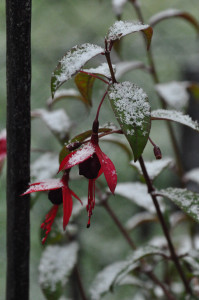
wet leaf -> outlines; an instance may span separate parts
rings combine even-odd
[[[142,24],[138,22],[120,21],[116,21],[109,29],[108,33],[107,34],[106,39],[108,43],[113,42],[129,34],[137,32],[143,32],[146,38],[147,42],[147,49],[149,49],[153,32],[153,28],[148,25]]]
[[[117,119],[132,149],[134,156],[134,161],[136,161],[142,154],[148,140],[151,125],[150,120],[150,106],[148,102],[148,98],[145,92],[135,84],[128,82],[124,82],[122,83],[116,83],[110,86],[108,93],[109,98],[114,112]]]
[[[167,9],[169,10],[162,11],[158,13],[151,17],[151,18],[149,21],[150,25],[153,27],[157,24],[163,20],[173,18],[179,17],[184,19],[193,25],[195,29],[199,32],[199,24],[195,18],[190,14],[186,12],[180,11],[182,10],[172,9]]]
[[[66,53],[60,61],[53,73],[51,79],[51,90],[52,96],[53,98],[55,92],[62,84],[68,80],[87,63],[90,59],[103,52],[104,50],[100,46],[87,43],[79,46],[75,46],[70,50],[66,52]]]
[[[199,194],[197,193],[192,192],[186,189],[174,188],[166,188],[168,189],[164,189],[157,191],[156,190],[156,194],[167,198],[174,202],[181,210],[183,210],[186,214],[197,222],[199,222]]]

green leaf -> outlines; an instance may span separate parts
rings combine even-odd
[[[112,288],[118,285],[123,281],[127,274],[135,269],[139,266],[138,262],[142,259],[147,256],[154,255],[165,255],[165,251],[163,251],[160,249],[156,247],[151,246],[147,246],[136,250],[134,252],[129,258],[123,261],[120,261],[110,265],[105,268],[100,272],[98,274],[91,285],[90,292],[91,296],[91,300],[99,300],[107,293],[112,290]]]
[[[197,250],[193,250],[191,251],[190,251],[188,255],[183,257],[183,261],[187,262],[185,263],[188,264],[191,268],[191,276],[197,276],[198,278],[199,274],[199,251]]]
[[[66,52],[66,53],[60,61],[53,73],[51,79],[51,90],[52,96],[53,98],[55,92],[62,84],[68,80],[87,63],[90,59],[103,52],[105,50],[99,46],[87,43],[79,46],[75,46],[70,50]]]
[[[198,32],[199,32],[199,24],[195,18],[191,15],[189,13],[185,12],[175,9],[167,9],[169,10],[162,11],[158,13],[151,17],[151,18],[149,21],[150,25],[153,27],[157,24],[163,20],[173,18],[179,17],[184,19],[186,20],[193,25]]]
[[[123,62],[116,63],[115,68],[116,66],[116,72],[115,77],[116,75],[116,79],[120,79],[123,75],[132,70],[140,69],[147,70],[145,71],[149,72],[149,69],[147,67],[143,62],[139,61],[121,61]]]
[[[81,94],[83,98],[85,104],[91,107],[92,105],[92,90],[95,79],[93,76],[83,73],[78,73],[75,77],[75,83]]]
[[[61,89],[55,93],[54,98],[50,97],[47,101],[47,106],[50,108],[57,102],[63,99],[71,98],[76,99],[83,101],[83,100],[79,92],[74,89],[70,88],[72,89]]]
[[[149,212],[141,212],[136,214],[127,221],[125,225],[126,229],[130,231],[130,230],[134,230],[137,226],[150,222],[158,222],[158,219],[156,215]]]
[[[119,137],[114,137],[111,135],[110,135],[103,137],[101,140],[101,141],[106,142],[112,143],[122,148],[122,151],[123,149],[126,153],[129,159],[133,158],[132,157],[132,153],[128,145],[125,143],[120,139],[117,138]]]
[[[147,49],[149,49],[153,32],[153,28],[148,25],[142,24],[138,22],[120,21],[116,21],[109,29],[109,30],[107,34],[106,39],[108,43],[113,42],[129,34],[137,32],[143,32],[147,40]]]
[[[197,121],[193,121],[190,116],[186,115],[179,111],[171,110],[158,109],[151,112],[151,119],[154,120],[165,120],[177,122],[183,125],[185,125],[197,131],[199,131],[199,125]]]
[[[57,153],[47,152],[43,154],[31,164],[31,175],[32,181],[37,182],[41,181],[41,180],[49,178],[53,178],[56,175],[59,168],[58,160],[58,156]]]
[[[66,110],[60,109],[59,109],[52,111],[48,111],[44,109],[36,109],[38,110],[34,110],[31,114],[32,117],[37,117],[41,118],[54,135],[56,136],[61,143],[63,143],[64,140],[67,139],[72,125],[72,123],[65,111]]]
[[[39,282],[41,287],[44,294],[48,300],[58,300],[63,293],[65,284],[67,283],[69,275],[70,276],[77,261],[78,245],[75,241],[69,244],[62,246],[47,246],[43,252],[42,255],[39,266]]]
[[[199,222],[199,194],[186,190],[188,189],[172,188],[166,188],[168,189],[163,189],[155,192],[156,194],[167,198],[174,202],[178,207],[186,213],[186,214],[197,222]]]
[[[170,167],[170,168],[173,167],[174,163],[172,158],[163,158],[160,160],[154,160],[150,162],[147,162],[146,160],[145,164],[147,171],[151,180],[154,180],[165,168]],[[140,175],[143,175],[142,170],[139,163],[137,161],[136,163],[132,161],[131,160],[130,165],[133,167],[138,171]]]
[[[148,102],[148,98],[145,92],[135,84],[128,82],[124,82],[122,83],[116,83],[110,86],[108,93],[109,98],[114,112],[117,119],[132,149],[134,156],[134,161],[136,161],[142,154],[148,140],[151,125],[150,110],[150,106]]]
[[[122,196],[139,206],[152,213],[155,213],[156,211],[152,201],[151,197],[148,192],[146,184],[144,184],[137,182],[124,182],[122,183],[118,183],[116,188],[115,190],[115,194],[118,195]],[[163,206],[161,201],[159,198],[159,202],[161,206],[161,209],[164,210],[164,206]]]

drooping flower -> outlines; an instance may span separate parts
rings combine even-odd
[[[0,173],[1,171],[1,170],[3,166],[4,161],[6,157],[7,151],[6,135],[6,131],[5,129],[1,131],[0,134]]]
[[[99,146],[98,141],[98,133],[93,133],[91,137],[91,141],[84,144],[81,149],[72,152],[65,157],[62,161],[60,165],[59,171],[69,169],[75,165],[79,165],[79,174],[84,176],[89,179],[88,192],[88,202],[87,206],[88,216],[89,217],[87,227],[91,226],[90,225],[90,220],[95,204],[95,181],[100,175],[104,173],[105,178],[111,192],[114,193],[117,182],[117,176],[114,164],[112,162],[106,154],[102,152]]]
[[[45,236],[42,240],[42,244],[43,243],[45,242],[47,237],[51,230],[51,228],[57,213],[59,205],[63,203],[63,229],[65,230],[66,227],[69,221],[72,211],[73,204],[72,197],[73,196],[74,197],[82,203],[78,196],[69,188],[68,183],[69,177],[68,172],[65,172],[62,178],[60,179],[48,179],[42,182],[39,182],[31,184],[27,191],[22,194],[22,196],[31,193],[41,191],[49,191],[48,196],[49,200],[52,202],[53,206],[47,215],[46,214],[45,221],[41,224],[41,228],[45,231]]]

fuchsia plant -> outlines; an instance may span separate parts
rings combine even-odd
[[[104,41],[104,47],[87,43],[76,46],[65,53],[52,74],[51,85],[52,99],[48,100],[48,104],[51,109],[54,103],[64,97],[76,97],[85,103],[89,108],[92,104],[91,96],[94,80],[100,80],[106,85],[104,94],[97,109],[96,116],[93,122],[91,130],[84,132],[69,140],[64,140],[65,144],[60,153],[60,161],[59,172],[64,172],[62,178],[46,180],[31,184],[29,188],[23,195],[40,191],[50,191],[48,197],[53,206],[41,226],[45,231],[45,236],[42,240],[43,244],[51,230],[59,205],[63,203],[63,228],[66,228],[72,213],[72,196],[82,202],[68,186],[69,174],[72,167],[78,165],[80,174],[88,179],[88,200],[86,208],[88,215],[87,227],[90,227],[90,221],[95,205],[95,192],[99,198],[99,202],[107,211],[118,227],[133,251],[130,257],[107,267],[98,274],[91,287],[90,292],[92,300],[99,299],[114,287],[129,282],[134,286],[133,279],[137,276],[141,281],[142,285],[141,292],[143,299],[197,299],[198,295],[197,290],[199,285],[197,277],[199,273],[197,251],[188,255],[184,253],[180,256],[175,248],[171,237],[171,233],[161,205],[162,197],[168,198],[172,201],[189,217],[199,222],[199,194],[187,190],[183,188],[167,188],[159,190],[154,186],[153,179],[172,161],[162,159],[161,149],[150,139],[151,123],[158,120],[173,121],[187,126],[199,132],[199,124],[179,110],[169,110],[168,100],[164,91],[171,88],[169,84],[165,87],[160,85],[150,46],[153,33],[153,27],[159,22],[167,18],[180,17],[188,21],[199,31],[199,25],[193,17],[186,13],[175,10],[169,10],[155,16],[150,21],[151,26],[144,24],[141,10],[136,1],[129,1],[133,5],[140,21],[116,21],[109,29]],[[149,216],[142,217],[138,224],[146,221],[157,220],[161,226],[166,242],[166,252],[164,247],[157,247],[151,246],[137,247],[126,229],[117,218],[116,213],[112,211],[108,204],[109,192],[98,186],[96,181],[103,173],[109,188],[112,194],[117,193],[121,195],[132,194],[132,198],[138,196],[137,204],[143,198],[151,200],[150,208],[145,205],[150,211],[152,203],[154,207],[154,212],[149,211]],[[120,81],[121,65],[112,65],[111,55],[115,45],[121,38],[141,31],[145,39],[149,66],[145,66],[141,63],[136,65],[150,73],[156,85],[156,90],[160,97],[161,109],[151,111],[150,102],[147,95],[143,89],[131,81]],[[117,174],[113,163],[107,155],[103,153],[99,145],[100,139],[105,136],[112,136],[113,134],[124,135],[129,143],[133,157],[131,163],[141,175],[145,183],[127,183],[133,190],[123,190],[117,180]],[[120,128],[104,127],[99,126],[99,113],[106,98],[108,98]],[[171,262],[175,269],[173,278],[180,286],[180,291],[176,292],[172,284],[168,279],[164,281],[164,275],[159,279],[155,269],[157,262],[161,261],[156,257],[161,257],[166,263]],[[167,123],[177,160],[177,169],[179,177],[184,180],[183,172],[175,136],[171,124]],[[155,158],[160,160],[159,166],[156,162],[149,163],[145,162],[142,156],[148,140],[153,145]],[[96,68],[88,69],[83,69],[84,65],[93,58],[101,55],[106,61]],[[71,90],[60,91],[60,87],[73,76],[79,92]],[[175,83],[179,89],[185,91],[189,90],[194,91],[199,89],[196,83]],[[112,1],[119,17],[123,5],[128,1]],[[50,283],[41,286],[48,300]],[[87,299],[82,287],[82,283],[78,277],[81,288],[82,299]],[[145,285],[143,275],[149,280],[150,286]],[[161,291],[161,297],[154,289],[158,286]],[[102,279],[107,284],[101,285]],[[133,69],[136,64],[131,64]],[[59,297],[63,295],[61,290]],[[48,112],[49,116],[53,112]],[[148,260],[148,256],[153,258]]]

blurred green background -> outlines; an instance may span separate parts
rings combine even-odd
[[[51,0],[42,1],[34,0],[32,4],[32,109],[44,107],[50,95],[50,76],[58,61],[66,51],[75,45],[88,42],[103,46],[103,39],[108,29],[113,23],[115,19],[110,0],[61,0],[57,1]],[[78,221],[80,230],[81,249],[80,254],[83,267],[83,276],[87,288],[98,270],[105,265],[123,257],[129,250],[128,246],[124,241],[118,230],[101,207],[97,207],[92,222],[89,232],[86,228],[87,216],[83,213]],[[163,22],[155,28],[152,45],[157,68],[161,82],[181,79],[181,70],[190,60],[198,59],[198,46],[195,32],[191,25],[181,19],[173,19]],[[44,300],[38,284],[38,266],[42,248],[39,235],[39,227],[46,211],[50,206],[43,194],[31,211],[31,257],[30,280],[30,299]],[[94,101],[93,108],[89,114],[82,103],[70,100],[60,103],[55,107],[65,107],[74,124],[73,134],[81,132],[82,128],[89,129],[97,106],[103,93],[103,84],[95,84]],[[6,36],[5,13],[5,3],[1,0],[0,5],[0,120],[0,130],[6,127]],[[6,176],[6,165],[0,180],[0,299],[4,300],[6,269],[6,198],[5,194]],[[199,21],[198,0],[170,0],[166,1],[152,0],[145,1],[141,0],[141,6],[146,23],[153,14],[168,8],[176,8],[190,13]],[[61,147],[45,126],[38,119],[32,123],[32,148],[39,148],[59,151]],[[127,60],[139,60],[147,62],[143,41],[140,34],[136,34],[124,38],[122,44],[122,59]],[[103,148],[115,163],[120,181],[127,181],[135,177],[135,173],[128,165],[127,157],[121,153],[119,148],[114,147],[114,150],[105,143]],[[153,87],[153,83],[149,75],[139,70],[128,73],[123,79],[135,82],[147,92],[152,108],[159,106]],[[164,123],[153,126],[151,136],[160,146],[164,156],[172,155],[170,144]],[[121,221],[125,222],[136,208],[132,207],[132,211],[126,210],[127,201],[119,197],[111,197],[110,203]],[[106,102],[100,114],[100,124],[110,121],[116,122],[108,104]],[[122,19],[127,20],[136,20],[135,14],[131,5],[127,2]],[[87,195],[87,183],[80,181],[75,188],[76,193],[81,196]],[[167,186],[169,181],[167,172],[159,181],[159,185]],[[152,158],[152,146],[147,146],[143,157]],[[137,229],[132,235],[139,242],[141,233]],[[104,299],[121,299],[118,293],[118,297],[109,295]],[[99,60],[94,60],[88,65],[99,65]],[[64,87],[74,87],[72,79]],[[113,55],[113,63],[118,61],[117,55]],[[123,299],[127,299],[124,294]]]

